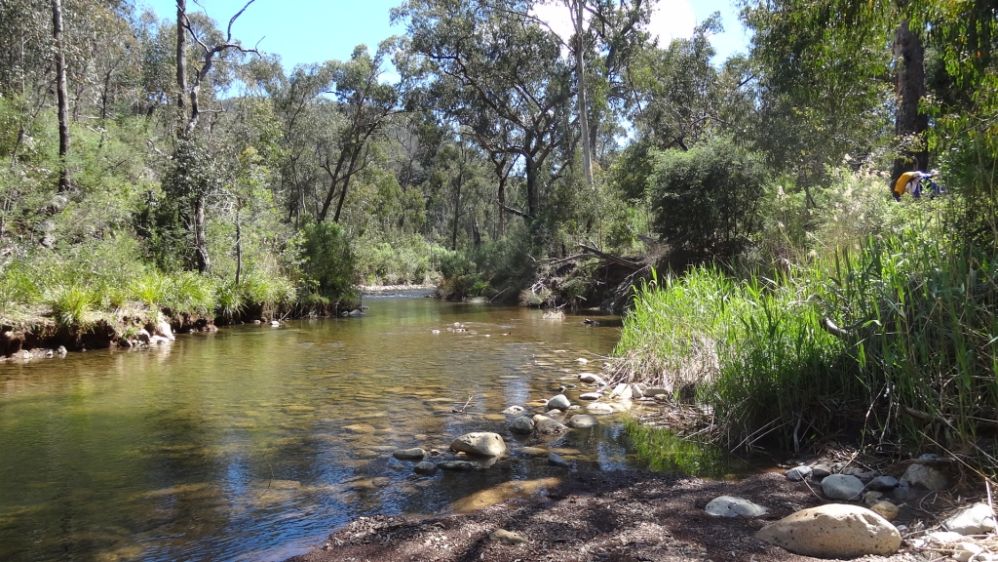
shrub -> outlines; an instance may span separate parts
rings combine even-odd
[[[309,224],[304,230],[304,242],[302,246],[303,273],[315,284],[317,292],[322,295],[334,299],[351,291],[355,278],[354,259],[349,243],[338,225],[329,223]]]
[[[655,229],[675,250],[681,251],[695,260],[714,258],[727,259],[735,256],[745,248],[760,225],[759,208],[765,175],[762,157],[736,145],[732,141],[725,139],[714,139],[694,147],[688,151],[670,150],[657,153],[654,157],[654,172],[651,180],[650,193]]]
[[[50,297],[49,301],[55,321],[60,326],[65,328],[74,329],[85,327],[87,323],[87,315],[93,303],[93,297],[87,290],[77,286],[57,288]]]

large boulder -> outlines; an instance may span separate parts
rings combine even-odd
[[[864,491],[864,483],[858,478],[852,475],[834,474],[823,479],[821,483],[822,492],[827,498],[835,500],[851,500],[858,499]]]
[[[505,454],[507,450],[504,440],[499,434],[490,432],[474,432],[460,436],[451,443],[450,449],[455,452],[463,452],[470,455],[485,457],[499,457]]]
[[[767,508],[745,499],[731,496],[720,496],[710,501],[705,507],[705,511],[710,515],[717,517],[725,517],[729,518],[742,517],[751,518],[764,516],[768,511]]]
[[[825,558],[849,559],[872,554],[889,556],[896,552],[901,544],[901,535],[893,525],[876,513],[863,507],[845,504],[827,504],[796,512],[765,527],[756,534],[759,539],[781,547],[796,554]]]

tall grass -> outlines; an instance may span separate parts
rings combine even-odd
[[[804,264],[775,280],[755,275],[739,281],[717,269],[697,268],[681,277],[655,281],[637,288],[634,309],[627,316],[618,350],[618,376],[674,387],[695,382],[700,387],[699,398],[713,407],[728,443],[733,446],[776,440],[781,446],[796,447],[849,429],[879,447],[900,443],[944,446],[985,455],[980,439],[994,439],[998,425],[998,263],[990,254],[969,251],[946,240],[944,227],[936,221],[914,219],[901,231],[867,239],[858,251],[839,249],[826,259]]]
[[[87,324],[87,315],[90,311],[93,301],[93,297],[89,291],[81,287],[73,286],[55,291],[49,298],[49,302],[52,309],[53,317],[58,326],[70,329],[84,328]]]

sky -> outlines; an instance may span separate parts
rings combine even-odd
[[[279,55],[287,71],[299,64],[348,59],[357,45],[366,44],[373,50],[380,41],[392,35],[405,33],[402,25],[391,26],[390,10],[402,0],[256,0],[237,21],[233,28],[233,36],[245,45],[254,45],[259,41],[259,50]],[[659,0],[651,25],[652,33],[659,37],[659,45],[666,45],[673,38],[690,36],[694,27],[715,11],[721,12],[724,32],[711,39],[717,53],[715,65],[734,53],[747,51],[749,35],[739,21],[735,0]],[[188,0],[188,11],[205,11],[224,28],[230,17],[244,5],[246,0],[199,0],[200,7],[192,1]],[[151,8],[160,18],[173,19],[176,13],[175,0],[137,0],[138,6]],[[543,16],[550,19],[554,29],[570,27],[567,9],[553,4],[545,9]]]

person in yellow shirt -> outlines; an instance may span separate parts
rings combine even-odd
[[[922,181],[927,179],[929,184],[933,189],[933,195],[941,194],[940,190],[930,178],[934,175],[933,174],[917,171],[910,171],[901,174],[895,182],[892,191],[892,195],[896,201],[900,201],[902,195],[909,192],[915,199],[920,198],[922,189]]]

